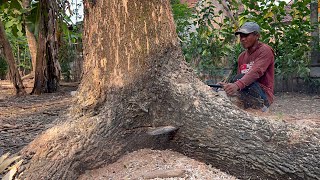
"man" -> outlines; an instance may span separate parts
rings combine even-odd
[[[223,87],[224,91],[229,95],[235,95],[239,91],[239,97],[243,104],[245,109],[248,108],[261,109],[262,111],[266,111],[273,101],[274,81],[274,53],[273,49],[269,46],[259,41],[260,35],[260,28],[258,24],[254,22],[247,22],[234,34],[240,36],[240,41],[242,45],[247,51],[242,52],[238,58],[238,65],[237,74],[235,78],[229,83],[220,83]]]

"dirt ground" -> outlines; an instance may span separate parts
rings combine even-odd
[[[59,92],[50,94],[36,95],[29,95],[22,97],[15,97],[11,84],[7,81],[0,81],[0,157],[4,152],[16,153],[30,142],[39,134],[45,130],[53,126],[58,119],[60,114],[66,112],[72,101],[72,97],[70,92],[78,88],[73,84],[68,84],[64,83]],[[182,179],[203,180],[226,179],[231,180],[236,178],[228,174],[203,163],[189,158],[176,152],[168,150],[163,151],[143,149],[124,156],[114,163],[102,168],[84,172],[84,173],[79,179],[83,180],[88,179],[92,180],[101,179],[110,179],[114,180],[121,179],[160,179],[175,180]],[[275,102],[267,113],[262,113],[250,110],[247,112],[257,115],[300,124],[320,127],[320,94],[310,95],[299,93],[277,93]],[[30,92],[32,83],[27,84],[27,91]]]

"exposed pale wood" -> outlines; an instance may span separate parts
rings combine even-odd
[[[6,174],[5,175],[2,179],[5,180],[12,180],[18,169],[21,165],[23,161],[24,160],[21,160],[15,164],[14,165],[10,167],[10,171]]]
[[[150,135],[154,136],[159,135],[168,134],[178,130],[178,128],[171,126],[163,126],[161,127],[151,128],[147,133]]]
[[[22,77],[22,80],[31,79],[35,78],[34,77],[34,73],[33,72],[29,74]]]

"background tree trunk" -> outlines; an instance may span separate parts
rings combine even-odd
[[[35,37],[33,33],[28,29],[27,25],[25,26],[27,41],[28,41],[28,45],[31,56],[32,66],[32,73],[36,72],[35,71],[36,62],[37,50],[37,42]]]
[[[85,9],[84,55],[85,59],[84,76],[73,107],[71,113],[61,118],[61,122],[38,137],[25,148],[21,152],[28,161],[25,170],[21,175],[21,179],[75,179],[86,170],[96,168],[115,161],[125,153],[142,148],[156,148],[161,149],[170,148],[195,158],[202,160],[237,176],[247,179],[288,179],[315,179],[320,177],[319,129],[315,128],[290,125],[284,122],[262,119],[250,116],[233,105],[227,100],[219,96],[197,78],[191,69],[185,63],[176,36],[169,1],[157,0],[116,1],[102,0],[100,1],[85,1]],[[179,129],[168,134],[156,135],[152,131],[170,125]]]
[[[311,22],[311,24],[313,27],[314,28],[312,32],[311,33],[312,38],[311,47],[311,64],[316,64],[320,63],[319,58],[319,34],[318,11],[318,0],[311,0],[310,6],[311,14],[310,18]]]
[[[27,40],[30,53],[31,57],[32,65],[32,73],[30,74],[34,74],[35,70],[36,61],[37,51],[37,42],[35,37],[33,33],[30,31],[27,23],[25,23],[25,28]],[[22,4],[23,6],[23,8],[28,8],[30,4],[30,0],[23,0]]]
[[[25,27],[26,35],[28,43],[29,51],[31,56],[32,68],[31,72],[28,74],[22,77],[22,80],[29,79],[34,79],[35,75],[36,64],[37,50],[37,42],[35,37],[33,33],[28,29],[27,24]]]
[[[35,74],[34,87],[31,93],[34,94],[40,94],[46,92],[54,92],[58,90],[60,78],[61,69],[58,60],[58,45],[56,35],[56,10],[57,12],[55,1],[42,0],[40,3],[40,13],[38,43],[36,65]]]
[[[313,30],[311,33],[312,38],[311,43],[311,61],[310,66],[311,64],[310,71],[310,76],[313,77],[320,77],[320,63],[319,44],[319,19],[318,12],[319,4],[318,0],[311,0],[310,7],[311,14],[310,17],[311,24],[314,29]]]
[[[16,94],[18,95],[22,95],[26,94],[25,88],[21,79],[14,57],[11,46],[6,36],[6,33],[2,22],[0,19],[0,44],[3,46],[5,58],[8,64],[9,68],[9,73],[11,81],[12,82],[14,87],[16,90]]]

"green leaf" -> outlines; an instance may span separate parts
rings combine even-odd
[[[265,17],[263,18],[267,18],[275,16],[274,15],[272,11],[269,12],[263,16]]]
[[[16,26],[12,26],[11,31],[14,36],[16,37],[20,36],[18,34],[18,30]]]
[[[21,31],[17,31],[17,36],[19,37],[23,37],[24,35]]]
[[[10,3],[10,7],[14,9],[19,9],[17,10],[22,9],[23,9],[22,6],[21,2],[17,0],[11,0]]]
[[[15,24],[16,23],[12,20],[10,21],[9,21],[5,23],[5,27],[6,29],[9,28]]]
[[[22,32],[22,25],[21,24],[17,24],[17,27],[18,31]]]

